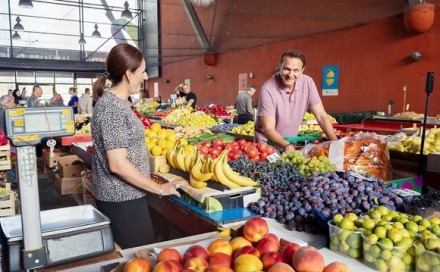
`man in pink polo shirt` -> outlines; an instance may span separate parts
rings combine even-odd
[[[258,105],[258,114],[255,126],[255,136],[257,142],[270,140],[286,152],[294,151],[295,147],[283,138],[286,137],[296,137],[305,112],[310,109],[326,136],[330,140],[337,140],[336,135],[319,96],[316,86],[312,78],[303,74],[305,68],[306,62],[304,54],[300,51],[294,50],[289,50],[282,55],[275,75],[264,83],[260,91],[260,95]]]

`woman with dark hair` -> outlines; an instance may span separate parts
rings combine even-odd
[[[22,92],[18,89],[15,89],[12,94],[12,95],[14,98],[15,105],[18,105],[20,100],[22,100],[21,93]]]
[[[144,80],[148,79],[146,72],[146,64],[142,53],[135,47],[128,44],[119,44],[112,48],[106,59],[106,73],[98,77],[93,86],[93,93],[99,97],[94,108],[92,122],[92,134],[94,151],[93,156],[93,178],[97,208],[111,219],[111,227],[115,241],[121,248],[126,248],[149,244],[155,241],[151,219],[149,212],[147,198],[156,197],[152,194],[162,195],[180,195],[176,190],[184,180],[161,184],[156,183],[150,178],[149,155],[145,145],[144,127],[141,121],[135,116],[128,103],[128,95],[137,93],[141,87]]]

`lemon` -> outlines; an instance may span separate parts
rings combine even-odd
[[[387,207],[383,206],[379,206],[375,209],[380,212],[382,216],[384,216],[388,214],[389,213],[389,209]]]
[[[376,244],[379,238],[376,234],[371,234],[366,237],[369,239],[369,243],[374,244]]]
[[[167,147],[167,141],[161,138],[159,138],[156,144],[162,148],[162,149],[166,147]]]
[[[144,134],[147,135],[148,133],[148,132],[152,131],[148,128],[145,128],[144,130]]]
[[[404,225],[400,222],[395,222],[391,225],[395,228],[402,229],[404,229]]]
[[[155,131],[153,132],[157,132],[161,130],[161,125],[158,123],[154,123],[150,126],[150,130]]]
[[[388,230],[387,234],[387,238],[389,238],[393,243],[397,243],[401,241],[403,236],[402,235],[401,230],[397,228],[393,228],[389,230]]]
[[[392,250],[394,245],[392,241],[388,238],[380,238],[378,242],[380,243],[383,249],[385,249]]]
[[[150,151],[151,154],[155,156],[160,156],[162,153],[162,148],[160,146],[156,145],[155,146],[154,145]]]
[[[388,269],[388,267],[385,261],[381,259],[377,259],[375,262],[376,269],[380,271],[387,271]]]
[[[345,217],[351,220],[352,221],[356,221],[358,218],[358,216],[354,213],[350,213],[345,216]]]
[[[147,138],[152,139],[157,138],[157,133],[154,131],[149,131],[146,135]]]
[[[334,214],[333,220],[335,224],[339,224],[340,221],[344,218],[342,214],[336,214],[335,216]]]
[[[161,155],[165,155],[164,156],[168,153],[169,149],[170,148],[164,147],[162,150]]]
[[[354,228],[354,222],[351,220],[347,218],[343,218],[339,223],[339,227],[346,230],[353,230]]]
[[[147,141],[146,144],[147,149],[150,150],[154,147],[152,146],[155,146],[155,143],[153,142]]]
[[[367,220],[364,220],[363,224],[363,228],[367,230],[370,230],[374,228],[375,227],[375,223],[374,220],[370,219],[365,219]]]
[[[349,235],[347,239],[347,244],[352,248],[357,249],[361,247],[362,243],[361,237],[360,235],[356,233],[353,233]]]
[[[164,139],[168,136],[166,131],[162,130],[161,130],[157,132],[157,137],[160,139]]]
[[[166,136],[165,140],[166,139],[168,141],[172,142],[176,142],[178,138],[174,133],[174,132],[170,133]]]
[[[383,260],[387,260],[391,258],[392,255],[390,250],[384,249],[383,251],[382,249],[381,255],[380,255]]]
[[[377,210],[372,210],[369,214],[372,219],[381,219],[382,215],[381,212],[380,212]]]
[[[419,215],[415,215],[412,219],[412,221],[417,223],[422,220],[423,220],[423,217]]]
[[[385,238],[387,233],[387,229],[385,227],[381,226],[375,228],[374,233],[378,238]]]
[[[409,221],[405,223],[405,229],[411,232],[416,233],[418,232],[419,227],[415,221]]]

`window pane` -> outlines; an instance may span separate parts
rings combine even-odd
[[[34,84],[35,82],[35,72],[34,72],[21,71],[17,72],[17,82],[22,83],[30,83]]]
[[[52,72],[37,72],[37,82],[40,84],[46,83],[50,83],[53,84],[54,82],[54,73]]]
[[[72,86],[74,82],[73,77],[73,73],[55,73],[55,82],[58,83],[65,83],[72,84]]]

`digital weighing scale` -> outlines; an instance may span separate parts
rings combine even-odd
[[[16,145],[21,206],[21,215],[0,218],[4,246],[9,271],[19,271],[36,269],[63,264],[108,253],[114,251],[114,244],[108,218],[90,205],[85,205],[44,211],[40,211],[35,145],[48,138],[47,144],[51,150],[51,156],[56,142],[51,138],[62,136],[69,136],[75,134],[75,123],[72,107],[39,107],[37,108],[22,108],[6,109],[5,114],[5,133],[12,145]]]

